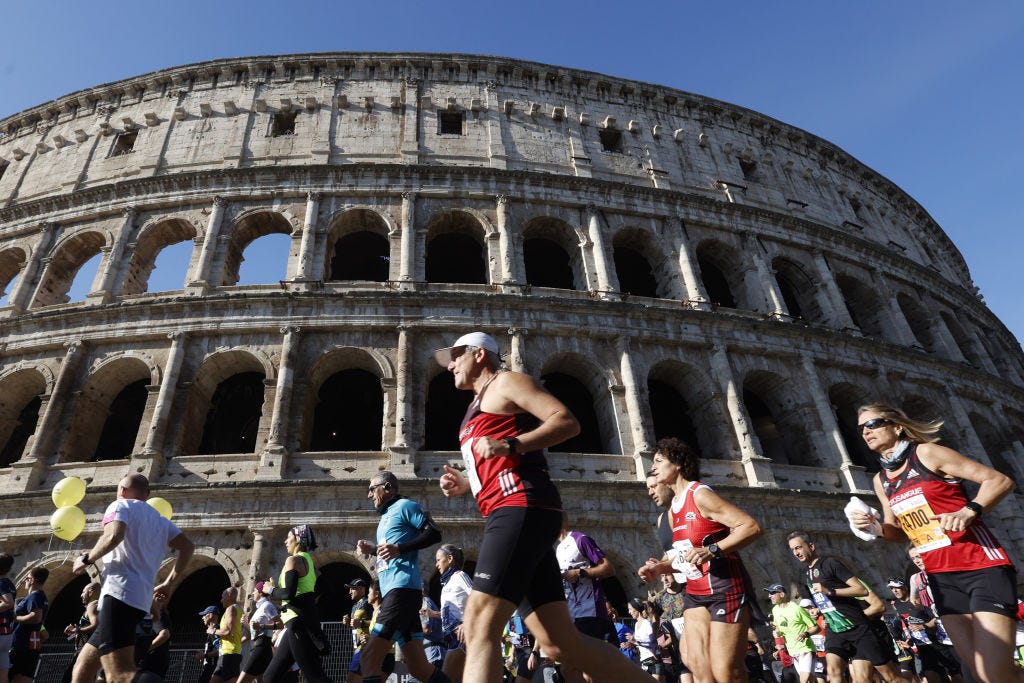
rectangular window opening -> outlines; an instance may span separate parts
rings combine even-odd
[[[739,164],[745,180],[752,180],[756,179],[757,171],[757,163],[751,160],[739,159]]]
[[[133,152],[135,143],[138,135],[138,131],[125,131],[116,135],[110,156],[113,157],[126,155]]]
[[[622,133],[619,129],[605,128],[598,131],[601,144],[604,151],[618,153],[622,153]]]
[[[463,129],[464,113],[459,111],[454,112],[448,111],[438,113],[439,127],[439,135],[463,135]]]
[[[295,124],[298,111],[280,111],[273,115],[271,130],[271,136],[275,137],[291,135],[295,135]]]

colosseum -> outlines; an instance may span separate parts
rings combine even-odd
[[[533,374],[572,408],[584,426],[582,434],[548,454],[574,526],[594,536],[618,568],[610,590],[617,600],[644,592],[633,567],[654,550],[653,509],[641,483],[658,437],[678,435],[700,451],[707,481],[763,522],[766,536],[745,553],[755,584],[799,576],[784,537],[805,528],[830,552],[850,559],[875,586],[908,569],[901,548],[870,546],[850,535],[842,510],[851,495],[871,496],[869,478],[877,468],[856,431],[855,406],[871,398],[888,398],[917,416],[944,418],[944,442],[1024,482],[1024,357],[1016,340],[984,304],[958,249],[921,205],[890,181],[828,141],[749,109],[666,87],[545,64],[484,56],[398,53],[330,53],[227,59],[166,69],[73,93],[0,120],[0,325],[0,443],[1,547],[17,557],[12,579],[36,565],[49,566],[50,629],[56,633],[81,610],[68,557],[98,536],[101,513],[126,471],[143,472],[174,508],[174,521],[197,542],[197,555],[169,605],[176,631],[198,628],[196,613],[229,584],[245,587],[281,568],[285,529],[305,520],[319,531],[325,618],[337,618],[349,604],[341,583],[372,570],[352,544],[373,533],[377,517],[365,498],[367,479],[390,468],[471,559],[483,525],[471,500],[440,497],[436,482],[444,464],[460,464],[455,431],[469,399],[431,359],[431,352],[474,328],[497,337],[509,367]],[[85,532],[71,544],[50,536],[51,487],[67,475],[87,481]],[[240,271],[250,244],[280,234],[282,279],[239,285]],[[1024,523],[1021,497],[1011,496],[990,519],[1019,562]],[[180,279],[162,292],[149,286],[162,250],[185,247]],[[85,296],[71,301],[71,284],[91,261],[99,264]]]

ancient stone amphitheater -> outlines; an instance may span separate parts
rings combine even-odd
[[[352,543],[371,534],[377,519],[365,499],[368,476],[387,467],[432,511],[447,536],[473,556],[482,525],[472,501],[442,499],[435,485],[443,464],[459,462],[455,431],[468,400],[430,356],[468,329],[486,330],[502,343],[508,366],[537,375],[578,414],[585,432],[548,456],[575,527],[592,534],[618,568],[615,599],[643,592],[632,568],[654,551],[653,508],[640,483],[658,437],[677,435],[701,451],[706,480],[761,520],[767,535],[746,553],[755,583],[799,576],[784,539],[794,529],[807,529],[827,551],[849,558],[884,594],[884,578],[907,570],[901,548],[864,545],[850,534],[841,510],[851,494],[867,494],[874,465],[855,428],[855,406],[875,397],[898,402],[920,417],[944,417],[946,442],[1024,483],[1024,366],[1019,344],[982,301],[959,251],[925,210],[900,188],[826,140],[748,109],[671,88],[544,64],[470,55],[329,53],[231,59],[177,67],[73,93],[0,120],[0,326],[0,547],[16,556],[15,574],[39,563],[50,567],[51,629],[62,628],[76,610],[78,584],[65,559],[98,535],[100,514],[126,471],[145,472],[198,546],[197,560],[170,603],[176,624],[185,629],[227,583],[243,586],[281,567],[285,529],[302,521],[316,525],[328,618],[348,605],[339,583],[370,570]],[[49,537],[50,488],[66,475],[87,480],[87,530],[71,544]],[[238,285],[247,246],[277,233],[291,245],[277,254],[284,279]],[[183,242],[191,251],[184,277],[168,292],[148,286],[159,253]],[[989,517],[1018,560],[1024,528],[1021,499],[1014,496]],[[99,268],[83,300],[67,296],[79,269],[99,254]]]

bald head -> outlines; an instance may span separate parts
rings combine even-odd
[[[130,499],[145,500],[149,497],[150,489],[148,478],[141,474],[135,473],[126,476],[119,484],[120,490],[120,497]]]

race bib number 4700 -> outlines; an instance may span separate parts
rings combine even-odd
[[[901,527],[914,546],[921,552],[925,552],[951,545],[951,540],[937,520],[931,519],[936,515],[923,494],[918,494],[910,496],[891,505],[892,511],[897,518]]]

